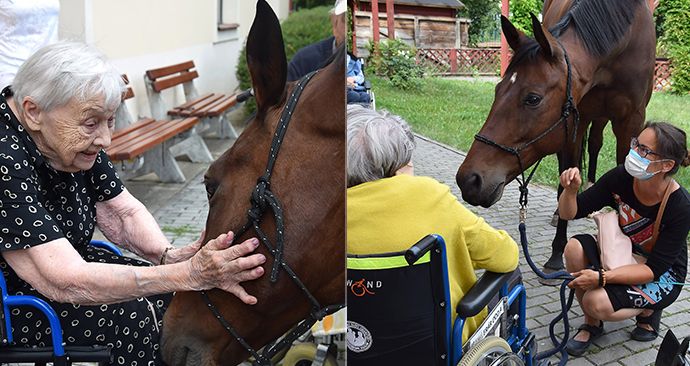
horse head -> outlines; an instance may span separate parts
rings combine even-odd
[[[456,175],[456,180],[462,192],[463,199],[470,204],[489,207],[501,198],[504,187],[523,171],[544,156],[560,151],[564,143],[564,130],[570,131],[567,126],[569,120],[561,120],[562,109],[566,100],[568,75],[564,52],[557,39],[532,15],[533,39],[516,29],[507,18],[501,17],[503,32],[514,54],[506,73],[495,89],[495,98],[489,114]],[[505,148],[516,149],[512,153]]]
[[[345,202],[344,89],[345,79],[344,49],[340,48],[330,63],[314,75],[303,91],[291,114],[291,121],[277,154],[270,182],[270,190],[280,202],[284,227],[284,261],[296,274],[311,294],[323,305],[344,303],[344,228]],[[206,225],[206,238],[213,238],[229,230],[237,231],[246,223],[252,193],[257,185],[257,179],[265,174],[273,137],[284,109],[297,85],[286,82],[287,64],[279,21],[265,0],[259,0],[255,19],[247,39],[247,58],[257,105],[257,113],[231,148],[212,164],[204,177],[209,200],[209,213]],[[266,255],[265,274],[262,278],[242,284],[248,292],[258,298],[257,305],[246,305],[232,295],[216,289],[206,292],[218,311],[253,349],[258,349],[282,335],[311,312],[312,304],[284,270],[279,270],[276,282],[269,280],[274,256],[262,245],[256,250]],[[163,358],[170,365],[235,365],[246,359],[249,353],[218,321],[198,292],[177,293],[165,315],[162,345]],[[261,215],[260,227],[275,244],[277,221],[270,209]],[[234,241],[238,243],[257,234],[251,229]]]

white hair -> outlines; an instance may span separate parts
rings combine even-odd
[[[116,109],[121,102],[122,95],[126,87],[121,75],[101,52],[90,46],[83,43],[67,42],[57,42],[40,49],[30,57],[26,61],[18,70],[12,86],[17,106],[21,109],[22,100],[27,96],[31,97],[38,106],[47,111],[63,106],[75,98],[79,103],[94,97],[100,96],[104,98],[106,107]]]
[[[414,137],[409,126],[401,117],[393,115],[385,111],[379,112],[371,110],[355,104],[347,105],[347,173],[348,187],[374,180],[394,176],[397,170],[401,168],[411,161],[412,154],[415,148]]]

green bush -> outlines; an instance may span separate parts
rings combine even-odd
[[[510,8],[511,16],[510,20],[515,27],[531,37],[532,33],[532,25],[530,13],[537,15],[542,11],[542,2],[539,0],[510,0]]]
[[[672,90],[674,93],[685,94],[690,92],[690,41],[690,2],[686,1],[668,0],[663,2],[663,6],[671,6],[664,15],[663,36],[660,41],[666,50],[671,61],[672,69],[671,80],[672,78]]]
[[[468,31],[469,41],[470,45],[476,45],[480,40],[483,34],[491,33],[498,27],[498,23],[496,21],[498,14],[500,14],[500,2],[483,0],[463,0],[462,3],[466,6],[459,13],[460,16],[469,18],[471,21]]]
[[[326,38],[332,35],[332,30],[329,15],[330,6],[320,6],[315,8],[299,10],[291,13],[285,21],[281,25],[285,48],[286,57],[288,61],[292,58],[297,51],[303,47]],[[236,76],[240,85],[240,89],[244,90],[251,87],[251,78],[246,61],[246,44],[242,49],[239,56],[236,72]],[[245,111],[252,114],[256,109],[255,99],[251,98],[245,104]]]
[[[370,56],[367,65],[368,71],[376,75],[388,78],[394,86],[406,90],[419,88],[419,79],[422,74],[421,68],[416,64],[415,57],[415,49],[398,39],[392,40],[385,39],[379,42],[378,52],[374,51],[373,43],[370,42],[367,46]]]

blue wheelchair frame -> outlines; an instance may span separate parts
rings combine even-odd
[[[512,326],[506,340],[513,352],[521,356],[526,366],[532,366],[535,355],[527,348],[534,339],[526,326],[526,290],[523,284],[517,284],[510,290],[506,282],[510,274],[498,274],[487,272],[463,298],[458,305],[457,309],[458,315],[452,327],[452,336],[450,327],[446,327],[445,338],[450,350],[450,365],[457,365],[463,356],[462,341],[462,333],[467,317],[476,316],[487,304],[491,296],[484,293],[477,293],[487,285],[490,289],[500,283],[499,298],[507,297],[508,308],[518,300],[518,317],[517,326]],[[445,297],[448,301],[450,297],[447,263],[447,258],[445,241],[440,235],[432,234],[424,238],[407,251],[405,256],[410,266],[427,251],[431,251],[433,259],[434,252],[438,253],[443,274],[443,281]],[[447,324],[451,323],[451,313],[450,306],[445,306],[445,315]],[[490,290],[480,292],[496,293]]]
[[[66,362],[66,353],[63,345],[62,328],[58,316],[53,308],[44,300],[33,296],[25,295],[8,295],[7,287],[4,276],[0,276],[0,288],[2,299],[3,309],[3,315],[6,332],[5,337],[2,341],[3,345],[11,344],[14,340],[11,330],[10,307],[29,306],[35,308],[43,313],[48,320],[51,330],[51,337],[53,345],[53,354],[57,364],[59,361]],[[95,247],[108,250],[115,254],[122,256],[121,250],[111,243],[98,240],[92,240],[89,244]]]

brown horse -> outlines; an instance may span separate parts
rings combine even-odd
[[[269,188],[281,202],[284,224],[284,260],[321,305],[344,304],[345,145],[344,52],[342,47],[330,63],[318,72],[305,87],[293,111],[290,123],[275,163]],[[259,178],[266,169],[270,146],[284,107],[295,88],[295,84],[286,84],[287,65],[279,22],[269,5],[263,0],[259,0],[255,19],[247,41],[247,58],[257,105],[257,114],[232,147],[211,165],[205,177],[210,206],[206,227],[206,238],[213,238],[231,229],[237,231],[246,223],[251,196]],[[280,270],[276,284],[270,281],[270,268],[273,264],[273,257],[263,245],[256,250],[267,256],[265,275],[258,280],[242,284],[247,291],[259,299],[256,305],[246,305],[233,295],[219,290],[206,291],[219,312],[255,350],[280,336],[310,314],[312,304],[284,270]],[[165,362],[172,365],[237,365],[250,355],[216,318],[198,292],[177,293],[164,317],[162,353]],[[276,221],[269,211],[262,216],[260,227],[274,240]],[[250,230],[235,242],[257,235],[254,230]]]
[[[554,153],[558,155],[560,171],[580,164],[583,137],[591,120],[600,123],[610,120],[617,140],[616,160],[622,163],[629,149],[630,138],[639,133],[645,118],[645,108],[651,96],[655,55],[655,36],[652,16],[645,0],[575,0],[564,10],[559,9],[545,14],[544,23],[554,25],[548,30],[533,17],[534,40],[517,31],[507,18],[502,18],[502,28],[514,55],[504,77],[496,88],[495,99],[488,117],[457,173],[456,179],[465,201],[474,205],[491,206],[501,198],[505,186],[542,157]],[[567,222],[559,220],[550,258],[544,266],[550,269],[563,268],[562,254],[567,238]],[[573,112],[568,118],[561,112],[566,105],[568,65],[566,55],[570,65],[572,81],[570,92],[580,115],[578,124]],[[519,152],[517,156],[501,149],[498,145],[514,148]]]

